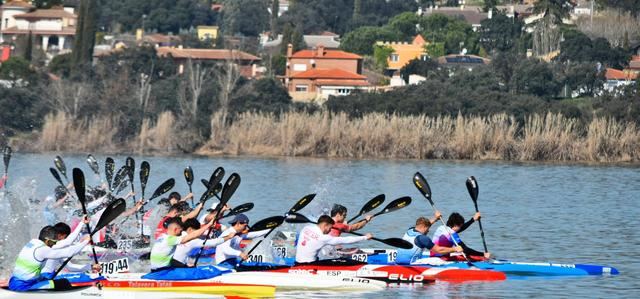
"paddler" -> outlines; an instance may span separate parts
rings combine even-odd
[[[58,240],[56,244],[51,247],[55,249],[65,248],[72,245],[89,222],[89,219],[85,216],[82,221],[84,225],[77,225],[73,232],[67,223],[60,222],[53,226],[56,231],[56,239]],[[42,275],[46,277],[51,278],[57,270],[63,264],[63,259],[48,259],[45,264],[42,271]],[[87,272],[93,270],[95,273],[100,271],[100,264],[93,264],[79,265],[70,262],[66,264],[65,269],[71,272]]]
[[[458,245],[463,248],[463,252],[470,258],[477,260],[489,259],[492,255],[488,252],[480,252],[466,246],[459,236],[460,234],[481,217],[480,212],[476,212],[472,218],[469,221],[465,222],[464,218],[461,214],[454,212],[449,217],[446,223],[446,226],[440,226],[435,232],[433,236],[433,243],[440,246],[447,247],[453,247],[455,244],[453,240],[455,240]],[[441,256],[441,254],[432,251],[431,255],[434,256]],[[448,258],[448,254],[443,256]]]
[[[261,237],[267,234],[270,230],[265,230],[254,232],[249,232],[249,218],[242,213],[235,216],[229,223],[232,226],[221,233],[220,237],[225,237],[230,234],[236,235],[231,239],[217,246],[216,249],[215,260],[216,264],[232,268],[236,266],[238,259],[245,260],[249,257],[242,250],[241,244],[243,240],[249,240]]]
[[[194,239],[185,243],[178,245],[171,261],[170,267],[179,268],[189,267],[192,265],[188,265],[188,257],[190,252],[195,249],[203,247],[208,247],[214,247],[219,245],[235,236],[235,232],[231,231],[227,236],[207,240],[203,246],[203,240],[199,239]],[[195,219],[189,219],[182,224],[183,233],[182,231],[183,236],[187,235],[201,228],[200,223]]]
[[[197,217],[197,216],[203,207],[203,202],[198,203],[194,209],[190,210],[188,203],[184,202],[179,202],[172,205],[167,213],[156,226],[155,237],[157,239],[162,235],[166,233],[167,229],[165,223],[168,219],[176,217],[180,218],[181,222],[184,222],[189,219]]]
[[[7,179],[8,178],[6,174],[5,174],[1,177],[0,178],[0,188],[1,190],[4,186]]]
[[[15,291],[23,291],[43,289],[64,289],[70,287],[69,282],[65,279],[61,279],[51,280],[41,274],[45,264],[50,259],[65,259],[73,256],[82,250],[89,242],[88,236],[84,238],[76,244],[61,248],[51,248],[58,242],[57,237],[57,232],[53,226],[46,226],[40,230],[38,239],[33,239],[26,244],[19,253],[16,262],[12,275],[9,281],[9,289]]]
[[[328,215],[319,216],[318,223],[305,226],[300,233],[296,245],[296,263],[311,263],[317,261],[319,252],[325,245],[334,245],[349,244],[370,239],[374,236],[368,232],[365,236],[351,237],[336,237],[329,235],[330,231],[336,222]]]
[[[339,204],[335,204],[331,211],[331,217],[335,222],[331,229],[330,234],[331,236],[338,237],[340,236],[342,232],[351,232],[356,231],[362,229],[365,225],[369,223],[373,217],[372,215],[366,215],[363,220],[356,223],[350,225],[346,223],[347,212],[347,208]]]
[[[424,217],[420,217],[417,219],[414,227],[409,228],[402,238],[407,241],[408,241],[413,245],[413,249],[402,249],[397,251],[396,263],[401,264],[409,264],[418,258],[422,258],[423,252],[428,251],[434,252],[440,254],[447,254],[455,252],[461,252],[464,250],[460,246],[447,247],[436,245],[432,241],[427,235],[431,226],[441,217],[441,213],[437,210],[431,220]]]
[[[171,262],[176,251],[178,245],[185,244],[190,241],[198,238],[211,226],[213,222],[202,225],[199,229],[193,230],[191,232],[184,235],[182,233],[182,222],[180,217],[174,217],[166,220],[166,233],[161,235],[154,243],[150,253],[151,271],[154,272],[167,269],[172,268]]]

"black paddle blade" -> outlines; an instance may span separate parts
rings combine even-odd
[[[233,173],[227,180],[222,190],[222,193],[220,202],[222,205],[226,204],[233,194],[234,194],[238,187],[241,181],[239,174],[235,173]]]
[[[243,213],[247,212],[253,209],[254,205],[254,203],[244,203],[246,204],[242,204],[234,208],[232,208],[230,212],[226,215],[226,217]]]
[[[87,158],[87,162],[92,171],[96,174],[99,175],[99,168],[98,163],[94,156],[92,154],[88,154]]]
[[[285,221],[289,223],[295,223],[293,224],[300,223],[313,223],[315,222],[309,219],[305,216],[301,214],[297,213],[293,212],[295,213],[289,213],[286,217]]]
[[[361,208],[360,212],[348,221],[346,223],[350,223],[357,218],[362,215],[371,211],[375,209],[383,203],[384,203],[385,199],[385,195],[384,194],[380,194],[370,200]]]
[[[316,194],[309,194],[298,200],[298,201],[289,211],[287,214],[295,213],[301,210],[305,207],[315,198]]]
[[[8,169],[10,160],[12,155],[12,148],[9,146],[5,146],[3,150],[3,159],[5,170],[5,174],[6,174]]]
[[[140,183],[143,194],[146,187],[150,173],[150,166],[149,162],[145,161],[144,160],[141,164],[139,175]]]
[[[190,187],[193,184],[194,176],[192,168],[189,166],[184,169],[184,176],[187,183]]]
[[[113,179],[112,188],[111,190],[112,192],[119,187],[121,183],[129,177],[129,168],[125,165],[120,168]]]
[[[388,204],[383,210],[375,214],[376,216],[384,214],[398,210],[407,206],[411,203],[412,199],[410,197],[406,196],[397,199]]]
[[[219,184],[215,184],[217,185],[212,189],[214,194],[218,194],[222,191],[223,187],[224,186],[220,183],[217,183]]]
[[[115,192],[115,194],[119,194],[120,193],[129,186],[129,182],[130,183],[128,179],[122,181]]]
[[[432,205],[434,204],[432,199],[432,195],[430,187],[424,177],[420,172],[416,172],[413,177],[413,182],[416,187],[430,203]]]
[[[134,182],[135,164],[135,160],[131,157],[127,157],[126,160],[125,164],[129,170],[127,174],[130,182],[132,183]]]
[[[218,168],[214,170],[208,181],[208,186],[214,186],[222,182],[222,180],[225,174],[225,171],[223,167],[218,167]]]
[[[105,174],[107,182],[110,190],[112,186],[113,177],[115,169],[115,162],[111,157],[107,157],[105,161]]]
[[[413,245],[409,242],[403,239],[399,238],[392,238],[382,239],[372,238],[375,240],[381,242],[390,246],[399,248],[404,249],[412,249]]]
[[[58,172],[52,167],[48,169],[50,170],[50,171],[53,176],[60,185],[64,187],[65,186],[61,179],[61,178]]]
[[[201,183],[203,184],[206,189],[209,189],[209,182],[205,179],[201,179]]]
[[[171,178],[162,183],[154,192],[152,196],[150,197],[148,201],[150,201],[154,199],[171,190],[175,185],[175,179]]]
[[[68,178],[66,172],[66,166],[64,162],[60,156],[56,156],[54,160],[54,163],[56,167],[65,178]]]
[[[86,210],[85,205],[86,201],[85,192],[85,180],[84,173],[78,168],[74,168],[72,171],[74,187],[78,198],[82,206],[84,214],[86,214]]]
[[[261,220],[252,225],[250,229],[252,232],[265,230],[269,229],[273,229],[279,226],[284,222],[285,218],[284,216],[273,216]]]
[[[479,189],[479,187],[476,180],[474,176],[470,176],[466,181],[466,186],[469,193],[473,201],[476,202],[478,197]]]
[[[126,210],[126,204],[124,198],[120,198],[108,204],[101,216],[95,227],[91,233],[93,235],[114,220]]]

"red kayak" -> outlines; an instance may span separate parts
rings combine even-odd
[[[287,273],[298,273],[323,275],[332,276],[355,277],[379,280],[391,283],[428,283],[436,280],[457,281],[490,281],[505,280],[506,276],[504,273],[490,270],[474,269],[442,268],[430,268],[422,266],[388,265],[374,265],[352,261],[338,260],[329,260],[315,263],[291,266],[242,266],[238,271],[263,271]]]

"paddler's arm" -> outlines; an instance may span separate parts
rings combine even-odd
[[[87,216],[83,216],[83,218],[82,222],[77,225],[76,226],[74,230],[64,239],[57,242],[52,248],[63,248],[68,246],[72,244],[77,238],[80,233],[85,227],[86,226],[81,224],[88,224],[89,220]]]
[[[266,229],[266,230],[251,232],[247,233],[244,237],[243,239],[252,239],[264,236],[265,235],[268,233],[269,233],[270,229]]]
[[[481,218],[480,212],[476,212],[472,218],[462,225],[459,231],[458,230],[458,234],[463,232],[465,230],[477,220]]]
[[[205,242],[205,246],[203,247],[215,247],[229,240],[235,236],[235,231],[233,231],[223,237],[219,237],[214,239],[210,239]]]
[[[192,240],[200,237],[212,224],[212,222],[209,222],[209,223],[202,225],[200,229],[195,230],[181,237],[181,241],[180,244],[184,244]]]
[[[353,224],[349,225],[349,230],[348,228],[347,232],[356,231],[363,228],[364,226],[370,222],[373,217],[371,216],[373,215],[366,215],[365,218]]]
[[[196,206],[191,212],[183,216],[181,216],[181,220],[184,222],[189,219],[197,217],[203,207],[203,203],[201,202],[196,205]]]
[[[141,200],[137,202],[136,202],[134,206],[134,207],[131,208],[122,213],[121,217],[125,217],[130,216],[134,214],[143,206],[144,202]]]
[[[434,218],[430,219],[429,220],[431,225],[435,224],[442,216],[443,215],[439,212],[441,211],[436,210],[434,213]]]
[[[424,235],[420,235],[414,239],[414,243],[417,247],[430,250],[438,254],[446,254],[454,252],[461,252],[464,250],[460,246],[450,247],[446,247],[437,245],[433,243],[431,239]]]
[[[73,245],[63,248],[57,249],[46,247],[46,246],[36,249],[34,253],[34,257],[39,260],[52,259],[58,259],[67,258],[71,257],[81,251],[89,242],[88,235],[83,240],[83,241]]]
[[[344,237],[334,237],[327,235],[321,235],[320,240],[325,242],[326,245],[334,245],[349,244],[367,240],[373,238],[372,234],[369,233],[364,236]]]

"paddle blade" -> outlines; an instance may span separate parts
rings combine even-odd
[[[126,209],[126,204],[124,199],[120,198],[107,205],[107,206],[101,216],[95,227],[91,233],[92,236],[94,234],[103,228],[123,213]]]
[[[241,179],[238,173],[233,173],[227,180],[222,190],[222,193],[220,202],[222,205],[226,204],[233,194],[234,194],[238,187],[240,183]]]
[[[477,182],[474,176],[470,176],[466,181],[466,186],[469,193],[474,203],[476,202],[478,197],[479,189]]]
[[[65,186],[61,179],[61,178],[58,172],[53,167],[49,168],[49,169],[51,173],[56,180],[61,186]]]
[[[214,186],[222,182],[222,180],[225,174],[225,171],[223,167],[218,167],[218,168],[214,170],[208,181],[208,186]]]
[[[149,198],[149,202],[150,201],[154,199],[171,190],[175,185],[175,179],[171,178],[162,183],[154,192],[153,195]]]
[[[67,178],[66,166],[64,162],[60,156],[56,156],[54,160],[54,163],[56,167],[65,178]]]
[[[144,160],[141,164],[139,175],[140,183],[143,194],[146,187],[150,173],[150,166],[149,162],[145,161]]]
[[[273,216],[261,220],[252,225],[250,229],[251,232],[260,231],[270,229],[274,229],[279,226],[284,222],[285,218],[284,216]]]
[[[128,179],[125,179],[125,180],[121,182],[116,191],[115,194],[119,194],[120,193],[129,186],[129,182],[130,183]]]
[[[10,159],[12,155],[12,148],[9,146],[5,146],[3,150],[3,160],[5,169],[5,173],[6,175],[9,165]]]
[[[305,216],[301,214],[297,213],[289,213],[286,217],[285,221],[289,223],[295,223],[293,224],[300,223],[313,223],[315,222],[309,219]]]
[[[289,211],[287,214],[295,213],[301,210],[305,207],[315,198],[316,194],[309,194],[298,200],[298,201]]]
[[[373,238],[377,241],[379,241],[390,246],[399,248],[404,249],[412,249],[413,245],[409,242],[403,239],[399,238],[393,238],[381,239]]]
[[[79,201],[80,201],[84,214],[86,214],[86,210],[85,205],[86,201],[85,192],[85,178],[83,172],[78,168],[74,168],[72,171],[74,187]]]
[[[184,169],[184,176],[187,183],[190,187],[193,184],[194,176],[192,168],[189,166]]]
[[[254,205],[254,203],[244,203],[246,204],[242,204],[236,207],[231,209],[231,211],[225,216],[229,216],[236,215],[238,214],[247,212],[253,209]]]
[[[115,162],[111,157],[107,157],[105,161],[105,174],[107,182],[110,190],[112,186],[113,177],[115,169]]]
[[[135,160],[131,157],[127,157],[126,160],[125,164],[129,170],[127,173],[129,181],[132,183],[134,182],[135,164]]]
[[[432,205],[434,205],[432,198],[432,195],[430,187],[423,175],[419,172],[416,172],[413,177],[413,182],[416,187],[422,194],[430,203]]]
[[[205,179],[201,179],[201,182],[206,189],[209,189],[209,182]]]
[[[368,201],[361,209],[359,213],[348,221],[346,223],[350,223],[360,216],[371,211],[375,209],[383,203],[384,203],[385,199],[385,195],[384,194],[380,194]]]
[[[410,197],[406,196],[397,199],[388,204],[383,210],[375,214],[376,216],[384,214],[398,210],[407,206],[411,203],[412,199]]]
[[[99,175],[99,166],[97,161],[93,155],[92,154],[88,154],[87,158],[87,162],[92,171],[96,174]]]
[[[128,178],[129,174],[129,168],[125,165],[120,168],[116,174],[113,180],[112,187],[111,191],[113,191],[119,187],[122,182]]]

